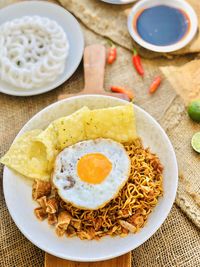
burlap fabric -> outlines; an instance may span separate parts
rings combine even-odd
[[[186,64],[179,66],[165,66],[160,68],[163,73],[171,83],[176,90],[178,94],[182,97],[186,105],[191,101],[195,99],[200,99],[200,84],[199,80],[200,74],[200,65],[199,54],[198,57],[195,59],[191,61]]]
[[[157,59],[153,61],[142,60],[146,71],[144,81],[134,72],[131,62],[131,53],[126,49],[118,46],[118,59],[116,63],[111,66],[106,66],[105,87],[108,91],[110,85],[122,85],[134,90],[136,97],[136,103],[142,107],[155,117],[166,130],[175,148],[180,168],[180,178],[178,191],[176,202],[169,216],[163,225],[154,236],[138,248],[133,253],[133,266],[140,267],[153,266],[157,267],[164,266],[188,266],[200,266],[200,251],[199,246],[200,242],[199,229],[200,224],[199,219],[198,196],[199,185],[198,176],[199,178],[198,170],[199,157],[190,149],[190,141],[192,133],[199,130],[199,125],[191,123],[186,114],[185,107],[182,100],[173,88],[171,83],[165,80],[156,95],[150,96],[146,93],[150,81],[154,76],[159,74],[162,67],[171,64],[177,66],[189,60],[187,58],[170,62],[165,59]],[[46,106],[56,101],[59,94],[66,92],[73,93],[80,91],[84,86],[82,64],[72,77],[65,84],[53,91],[42,95],[31,97],[13,97],[0,94],[0,105],[1,109],[0,124],[0,133],[1,155],[7,150],[17,133],[30,117]],[[0,266],[7,267],[22,267],[43,266],[44,257],[44,253],[29,242],[19,231],[12,220],[7,210],[3,195],[1,178],[0,217],[0,229],[1,233],[0,242]],[[82,24],[82,28],[85,36],[86,44],[99,43],[105,44],[106,40],[100,36],[91,31]],[[187,218],[182,211],[191,219]],[[183,209],[180,210],[177,205]]]
[[[160,92],[159,103],[157,98],[151,98],[150,103],[144,93],[143,89],[139,90],[136,95],[136,101],[161,122],[171,138],[175,148],[179,144],[177,151],[177,157],[180,153],[179,163],[181,178],[177,199],[177,203],[189,216],[198,227],[200,227],[200,221],[199,198],[198,191],[200,186],[198,168],[199,158],[190,147],[190,140],[194,132],[198,130],[198,125],[190,122],[187,117],[182,100],[176,100],[177,92],[185,99],[191,97],[196,97],[200,96],[198,84],[198,70],[193,63],[197,61],[192,61],[184,66],[188,59],[180,59],[173,62],[168,62],[161,60],[155,61],[146,62],[147,65],[150,64],[150,68],[148,72],[145,76],[146,80],[140,83],[137,76],[133,78],[138,80],[138,86],[143,87],[145,83],[148,88],[148,78],[155,76],[158,69],[167,76],[169,83],[165,82],[165,91]],[[108,37],[120,45],[129,49],[133,46],[133,42],[127,31],[126,22],[126,14],[127,6],[120,7],[118,6],[112,6],[112,8],[108,5],[99,1],[86,0],[82,1],[74,0],[59,0],[60,3],[78,17],[89,29],[94,31],[100,35]],[[121,75],[118,83],[124,86],[129,85],[128,82],[132,83],[130,86],[134,83],[127,68],[131,68],[130,56],[126,59],[124,54],[123,61],[112,68],[113,74],[110,79],[113,85],[112,77],[115,79],[119,76],[119,73],[123,73],[123,78]],[[188,46],[177,53],[186,53],[195,52],[190,47],[200,47],[200,39],[197,33],[196,39]],[[200,16],[200,4],[193,0],[189,0],[196,11],[198,16]],[[193,163],[186,167],[185,162],[188,162],[188,157]],[[121,70],[123,63],[126,69],[124,73]],[[188,92],[191,84],[193,82],[192,92]],[[187,145],[179,145],[180,140]],[[178,125],[174,136],[174,127]],[[175,85],[177,91],[172,90]],[[135,90],[139,89],[134,85]],[[180,83],[184,86],[179,86]],[[193,70],[196,68],[196,72]],[[180,121],[185,123],[179,123]]]
[[[127,16],[131,7],[133,6],[133,3],[128,5],[119,6],[114,4],[111,9],[107,3],[104,3],[98,0],[58,0],[64,6],[84,23],[88,27],[95,32],[105,37],[109,38],[118,44],[132,51],[134,45],[140,53],[140,54],[147,58],[152,58],[159,57],[161,54],[157,53],[151,52],[139,46],[133,41],[128,32],[127,27]],[[162,54],[163,56],[169,57],[173,55],[177,55],[200,52],[200,37],[199,32],[194,39],[189,45],[182,49],[169,54]],[[200,25],[200,5],[198,1],[194,0],[187,0],[192,6],[196,12],[198,16]]]

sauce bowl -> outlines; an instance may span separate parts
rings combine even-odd
[[[197,31],[198,25],[198,21],[197,16],[194,10],[186,1],[182,0],[170,0],[172,1],[164,0],[142,0],[133,6],[128,17],[128,29],[131,36],[134,40],[136,42],[143,47],[149,50],[157,52],[161,52],[165,53],[175,51],[180,49],[187,45],[194,37]],[[146,40],[144,40],[138,32],[137,27],[138,18],[140,17],[143,11],[154,7],[156,6],[166,6],[175,9],[177,9],[177,13],[184,14],[185,18],[188,24],[187,30],[184,36],[175,42],[167,45],[159,45],[151,43]],[[155,27],[154,32],[157,30]],[[170,31],[167,32],[170,33]]]

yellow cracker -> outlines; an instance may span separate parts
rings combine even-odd
[[[109,138],[119,142],[127,142],[132,140],[136,138],[135,116],[134,113],[133,104],[127,104],[127,105],[95,110],[90,111],[89,115],[86,119],[85,129],[86,131],[86,135],[87,139],[93,139],[102,137],[103,138]]]
[[[40,142],[44,145],[46,149],[46,153],[48,162],[48,167],[49,171],[51,171],[53,167],[53,163],[55,158],[59,151],[58,148],[58,138],[57,133],[54,128],[53,124],[50,124],[49,126],[36,137],[36,140]]]
[[[41,132],[41,130],[33,130],[28,132],[27,132],[18,138],[11,146],[8,152],[1,158],[0,162],[13,169],[25,176],[31,178],[35,178],[43,180],[49,180],[49,174],[47,169],[48,163],[47,159],[46,150],[43,144],[34,140]]]
[[[99,138],[109,138],[121,142],[126,142],[131,141],[136,138],[135,117],[132,103],[127,105],[108,108],[95,110],[90,110],[86,107],[82,108],[70,115],[56,120],[49,125],[44,131],[39,130],[35,130],[25,133],[14,142],[10,149],[1,160],[2,163],[22,174],[30,178],[35,178],[43,180],[48,180],[53,166],[56,155],[64,148],[83,140]]]
[[[89,109],[87,107],[83,107],[69,116],[63,117],[53,122],[53,125],[58,135],[58,145],[60,150],[61,150],[66,147],[86,139],[85,130],[85,120],[89,113]]]

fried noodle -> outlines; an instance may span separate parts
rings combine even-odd
[[[104,236],[109,235],[113,236],[116,235],[125,236],[130,232],[134,233],[138,231],[143,227],[147,220],[148,216],[156,205],[159,197],[163,195],[163,188],[162,184],[163,180],[162,171],[163,173],[163,167],[157,155],[150,152],[149,148],[144,149],[141,141],[139,138],[130,143],[125,143],[124,146],[131,160],[131,170],[129,178],[125,186],[121,189],[116,198],[112,200],[105,206],[97,210],[85,210],[79,209],[63,201],[56,192],[55,196],[59,204],[60,210],[65,211],[70,215],[71,220],[65,232],[66,235],[71,237],[76,235],[81,239],[98,239]]]

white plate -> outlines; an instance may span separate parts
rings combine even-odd
[[[100,0],[107,3],[120,5],[127,4],[137,1],[138,0]]]
[[[57,87],[63,83],[74,73],[78,66],[82,58],[84,46],[84,41],[82,32],[80,26],[78,22],[68,11],[61,7],[55,4],[44,1],[25,1],[27,2],[22,2],[11,5],[0,10],[0,24],[12,19],[18,18],[29,15],[30,16],[37,15],[47,17],[58,22],[58,24],[62,26],[63,30],[66,32],[70,46],[69,50],[69,54],[66,60],[65,68],[63,73],[55,81],[40,88],[33,89],[29,90],[21,89],[8,84],[8,83],[0,81],[0,92],[2,92],[10,95],[23,96],[27,96],[40,94],[51,90]]]
[[[129,234],[126,238],[117,237],[113,238],[109,237],[105,237],[98,241],[81,240],[77,238],[60,238],[56,236],[54,227],[49,226],[47,221],[41,222],[37,220],[33,213],[34,208],[38,205],[32,200],[31,191],[31,182],[27,181],[8,168],[4,167],[3,186],[6,203],[10,213],[17,226],[21,231],[30,241],[43,250],[61,258],[77,261],[98,261],[112,258],[123,254],[134,249],[143,243],[154,234],[166,218],[173,204],[175,197],[177,188],[178,174],[176,158],[173,148],[166,134],[159,124],[146,112],[135,104],[135,111],[138,134],[142,138],[144,146],[149,146],[152,152],[156,152],[164,166],[164,196],[160,198],[158,203],[149,217],[146,225],[141,231],[135,234]],[[89,95],[74,97],[57,102],[47,107],[34,116],[31,120],[29,120],[19,133],[18,136],[27,131],[37,128],[44,128],[52,121],[60,117],[70,114],[85,105],[92,109],[126,104],[126,101],[112,97]]]
[[[147,49],[157,52],[161,52],[165,53],[175,51],[182,48],[188,44],[194,37],[197,31],[198,25],[198,21],[197,16],[194,10],[186,1],[182,0],[142,0],[133,6],[129,15],[127,25],[128,23],[128,29],[131,36],[138,44]],[[133,22],[134,18],[138,13],[140,10],[144,9],[149,8],[157,5],[165,5],[173,7],[182,9],[188,16],[190,20],[190,26],[189,31],[185,37],[178,42],[174,44],[166,46],[159,46],[151,44],[147,42],[142,39],[134,28],[133,26]]]

